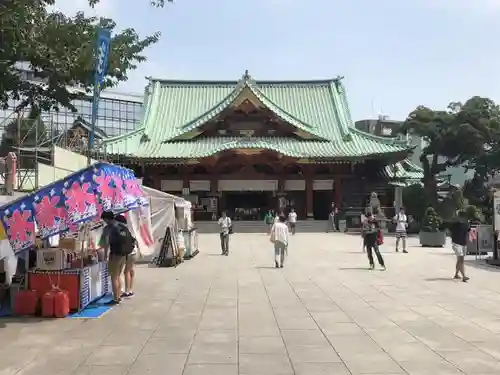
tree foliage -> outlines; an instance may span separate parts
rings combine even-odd
[[[421,229],[421,231],[426,232],[439,232],[443,227],[443,222],[442,218],[438,214],[433,207],[428,207],[425,212]]]
[[[0,105],[6,108],[10,99],[15,99],[19,109],[30,108],[40,111],[65,107],[77,111],[71,102],[88,94],[93,90],[95,42],[99,26],[112,30],[112,36],[108,67],[105,78],[103,89],[112,87],[126,80],[129,72],[137,67],[139,63],[145,61],[144,50],[159,40],[159,32],[143,38],[133,29],[127,28],[119,32],[114,32],[117,24],[110,18],[87,17],[81,12],[69,17],[59,12],[49,12],[47,6],[53,4],[55,0],[5,0],[0,3],[0,29],[2,44],[0,48]],[[27,63],[39,82],[23,81],[17,71],[18,63]],[[70,86],[81,90],[68,89]]]
[[[500,160],[496,159],[496,151],[500,155],[498,143],[500,131],[500,111],[498,106],[490,99],[475,96],[462,104],[458,102],[452,102],[447,109],[438,111],[422,106],[417,107],[408,117],[404,123],[401,130],[422,137],[426,143],[422,150],[422,154],[420,158],[424,172],[424,187],[429,205],[436,207],[437,203],[437,177],[451,167],[463,165],[467,167],[473,167],[486,160],[491,163],[494,158],[500,168]]]
[[[425,192],[423,188],[420,184],[413,184],[403,189],[403,200],[406,213],[413,216],[413,217],[417,222],[421,223],[427,206],[426,201],[426,197]]]

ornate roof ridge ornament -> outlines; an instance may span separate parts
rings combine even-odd
[[[343,76],[337,76],[337,77],[333,79],[333,81],[337,89],[338,89],[340,85],[341,87],[342,81],[343,81],[345,77]]]
[[[237,85],[237,89],[241,89],[245,86],[250,86],[254,84],[255,84],[255,82],[249,73],[248,69],[247,71],[246,69],[245,71]]]

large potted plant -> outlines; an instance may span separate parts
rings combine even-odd
[[[443,220],[437,213],[433,207],[428,207],[425,212],[422,225],[419,234],[420,245],[424,247],[443,247],[446,243],[446,231],[443,230]]]

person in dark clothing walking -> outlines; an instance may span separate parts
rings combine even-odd
[[[379,264],[384,271],[386,268],[384,260],[379,250],[379,247],[377,242],[380,229],[379,226],[372,213],[368,213],[367,219],[363,224],[362,232],[363,231],[364,244],[366,247],[367,254],[370,265],[370,270],[375,268],[373,256],[373,251],[374,251]]]
[[[452,223],[449,228],[451,233],[452,244],[452,248],[455,253],[457,258],[454,279],[462,279],[463,282],[467,282],[470,278],[465,275],[465,257],[467,249],[467,241],[470,229],[469,223],[466,217],[466,213],[460,210],[458,220]]]

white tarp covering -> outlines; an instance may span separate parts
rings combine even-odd
[[[144,258],[143,261],[150,260],[154,255],[159,253],[162,245],[162,241],[166,231],[167,227],[172,227],[176,228],[175,206],[186,207],[188,202],[182,198],[147,187],[142,186],[143,190],[149,197],[150,201],[150,205],[147,210],[150,210],[151,222],[151,232],[153,240],[153,246],[141,246],[140,242],[141,254]],[[140,213],[137,211],[131,211],[129,217],[132,221],[130,224],[135,232],[141,219],[137,217]]]
[[[4,270],[6,274],[6,282],[10,284],[12,277],[16,272],[18,259],[15,255],[9,242],[4,231],[3,224],[0,223],[2,225],[0,237],[0,262],[4,262],[3,263]],[[6,204],[27,194],[19,193],[16,192],[12,195],[0,196],[0,205]]]

